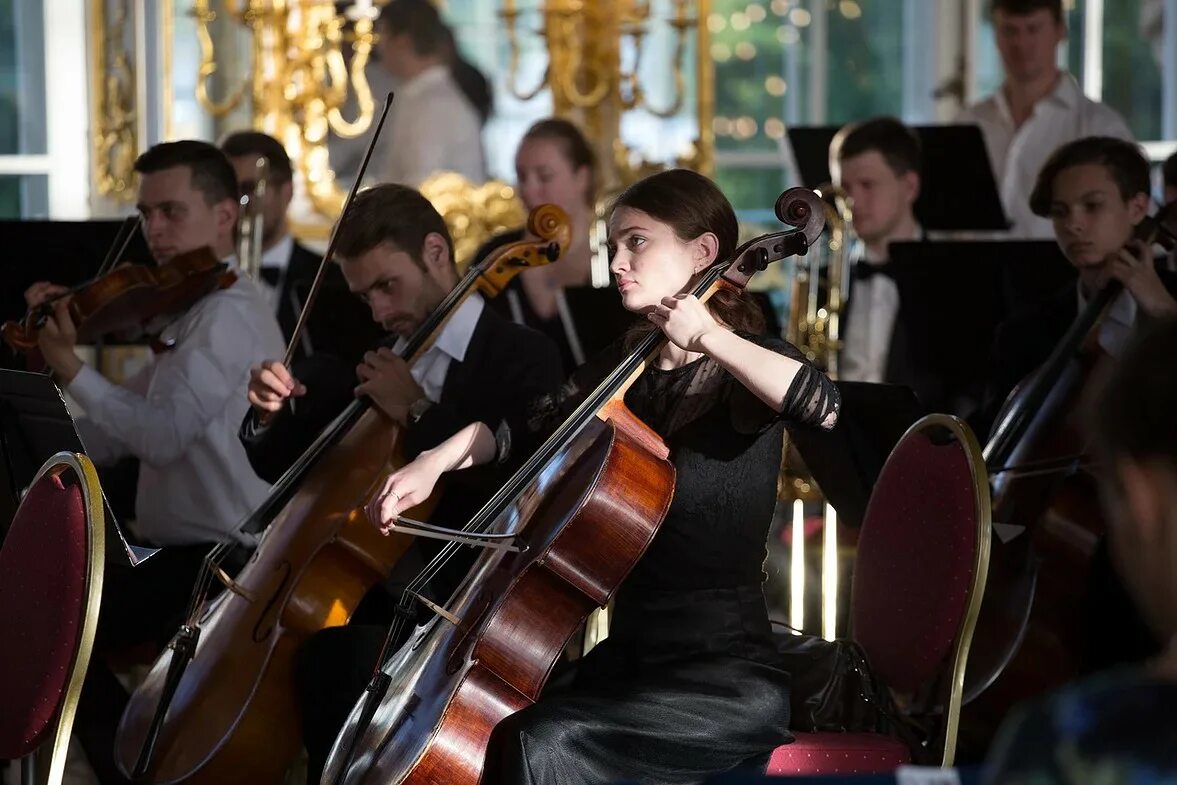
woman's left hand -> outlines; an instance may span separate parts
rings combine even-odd
[[[661,329],[670,341],[680,348],[690,352],[703,352],[702,342],[705,335],[714,330],[721,329],[709,311],[694,295],[679,294],[672,297],[666,297],[647,314],[648,318]]]

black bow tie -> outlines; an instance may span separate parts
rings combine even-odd
[[[868,280],[874,276],[879,275],[886,277],[890,277],[890,273],[883,264],[874,264],[862,261],[859,261],[853,265],[851,272],[853,281],[863,281]]]
[[[276,265],[267,265],[260,268],[259,273],[261,280],[273,287],[277,287],[281,280],[283,272],[283,268]]]

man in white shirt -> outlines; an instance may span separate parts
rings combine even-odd
[[[320,266],[321,255],[300,244],[290,233],[287,214],[294,192],[292,164],[282,144],[275,138],[259,131],[238,131],[227,136],[219,145],[235,169],[239,192],[243,196],[252,194],[257,181],[257,159],[264,158],[268,163],[268,182],[260,207],[262,218],[262,250],[258,284],[266,295],[287,340],[292,336],[304,303]],[[348,364],[354,364],[380,336],[380,330],[369,318],[365,308],[347,293],[346,284],[336,266],[328,265],[318,303],[300,337],[297,357],[322,351],[337,354]]]
[[[454,171],[477,185],[486,179],[481,127],[490,110],[490,93],[484,77],[458,56],[452,34],[442,21],[437,10],[429,0],[392,0],[382,10],[376,26],[379,37],[377,46],[380,62],[399,82],[384,137],[377,143],[384,148],[384,169],[376,173],[380,180],[417,187],[434,172]]]
[[[135,519],[129,527],[136,539],[164,549],[136,568],[107,570],[95,653],[78,710],[77,733],[101,782],[124,782],[112,761],[113,733],[127,696],[105,664],[105,655],[139,643],[162,643],[176,631],[204,555],[215,542],[241,539],[237,525],[264,499],[270,486],[253,473],[236,433],[248,404],[243,400],[251,366],[283,349],[280,329],[255,284],[241,277],[229,286],[213,291],[185,312],[165,318],[158,343],[169,347],[123,387],[111,383],[75,355],[76,331],[67,309],[68,297],[60,299],[40,335],[39,348],[58,381],[84,409],[86,417],[78,423],[88,453],[99,465],[129,454],[140,460]],[[237,214],[237,185],[231,165],[216,147],[203,142],[181,141],[157,145],[141,155],[134,165],[139,175],[138,204],[147,245],[156,261],[164,265],[180,254],[206,247],[234,267],[233,235]],[[66,292],[54,284],[37,283],[25,295],[32,304]]]
[[[922,231],[912,209],[919,195],[921,156],[919,140],[913,132],[894,117],[877,117],[843,128],[835,138],[831,156],[837,163],[836,180],[847,196],[853,219],[853,230],[862,243],[862,257],[851,266],[851,279],[847,284],[847,311],[845,316],[839,378],[851,381],[881,382],[898,381],[893,354],[895,321],[899,306],[899,293],[894,280],[886,273],[890,242],[918,240]]]
[[[963,111],[957,121],[980,125],[1014,237],[1045,239],[1053,236],[1050,221],[1034,215],[1029,204],[1029,194],[1046,159],[1058,147],[1070,141],[1089,136],[1111,136],[1131,141],[1133,137],[1122,117],[1112,109],[1086,97],[1072,75],[1057,68],[1057,48],[1067,35],[1061,0],[992,0],[991,11],[996,44],[1005,70],[1005,80],[997,92]]]

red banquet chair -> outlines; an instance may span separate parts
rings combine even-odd
[[[85,455],[64,452],[54,455],[42,466],[16,512],[0,550],[0,693],[0,759],[22,760],[27,781],[34,781],[33,761],[48,759],[48,776],[39,780],[54,785],[61,782],[74,717],[95,636],[102,585],[105,546],[103,497],[94,466]]]
[[[946,767],[953,764],[967,657],[983,595],[988,567],[991,517],[988,477],[978,442],[969,427],[953,416],[934,414],[922,418],[907,431],[889,455],[870,498],[859,535],[851,595],[851,636],[864,650],[874,675],[896,695],[907,716],[928,721],[936,729],[922,757]],[[796,733],[794,742],[775,749],[766,771],[773,775],[858,774],[886,773],[911,760],[911,750],[900,740],[881,733]]]

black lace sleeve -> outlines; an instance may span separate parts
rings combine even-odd
[[[791,425],[818,427],[824,430],[831,430],[836,423],[840,409],[840,395],[836,387],[826,374],[818,369],[793,345],[779,338],[741,333],[741,337],[799,362],[802,366],[791,384],[780,409],[775,415]]]

